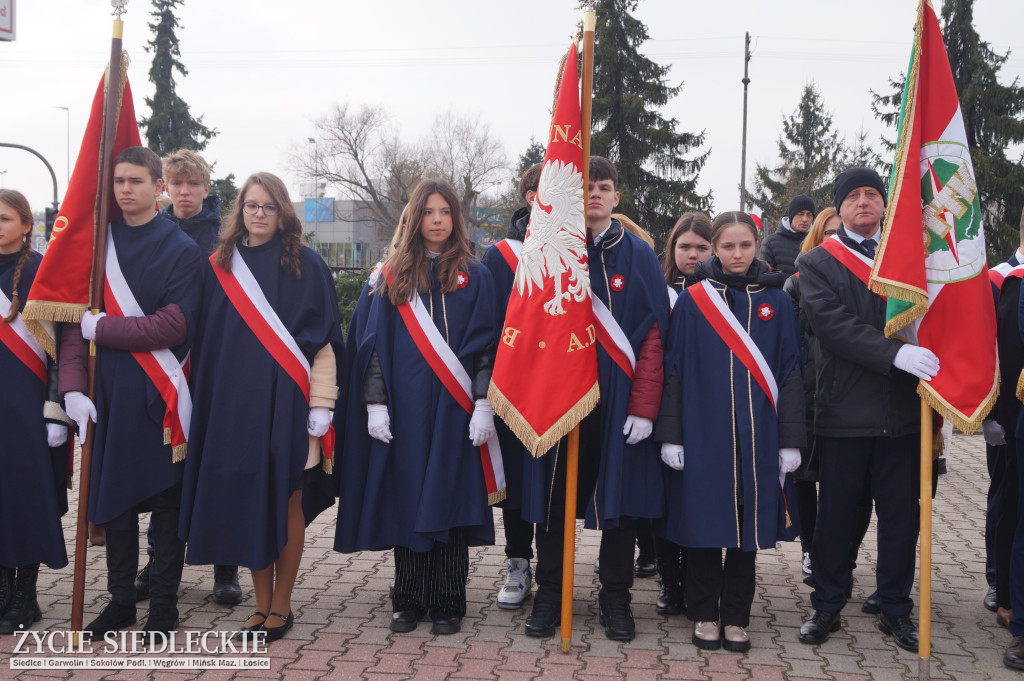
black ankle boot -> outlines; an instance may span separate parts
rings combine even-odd
[[[0,618],[5,614],[10,605],[14,595],[15,569],[0,566]]]
[[[36,596],[36,585],[39,565],[38,563],[17,568],[15,580],[14,595],[6,612],[0,620],[0,634],[9,634],[29,628],[33,623],[41,620],[41,613]]]

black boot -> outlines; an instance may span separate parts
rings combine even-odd
[[[138,573],[134,581],[136,602],[149,599],[150,595],[150,573],[152,562],[152,556],[150,556],[146,564]]]
[[[226,565],[214,565],[214,602],[221,605],[236,605],[242,601],[242,595],[238,579],[238,567]]]
[[[0,618],[5,614],[10,605],[14,595],[15,569],[0,566]]]
[[[38,563],[17,568],[15,580],[14,595],[6,612],[0,620],[0,634],[12,634],[17,631],[28,629],[33,623],[41,620],[41,611],[37,602],[36,585],[39,567]]]

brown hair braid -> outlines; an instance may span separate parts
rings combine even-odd
[[[10,309],[8,315],[2,319],[6,323],[11,323],[19,313],[20,307],[19,285],[22,272],[31,250],[31,240],[27,233],[23,239],[14,273]],[[24,195],[14,189],[0,189],[0,202],[12,208],[18,215],[23,225],[31,228],[33,223],[33,216],[28,202]]]

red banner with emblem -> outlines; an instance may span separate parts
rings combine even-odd
[[[583,173],[583,136],[576,48],[573,44],[565,58],[535,202],[521,253],[502,331],[488,397],[495,410],[535,457],[544,454],[592,410],[599,398],[595,329],[587,257]]]

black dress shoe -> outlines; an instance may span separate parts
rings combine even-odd
[[[799,641],[806,644],[816,645],[826,642],[829,638],[831,633],[838,631],[841,627],[840,613],[830,613],[814,610],[811,615],[800,628]]]
[[[677,615],[685,613],[686,609],[685,607],[682,593],[677,589],[662,584],[656,603],[656,612],[661,615]]]
[[[919,641],[917,628],[909,615],[901,615],[889,618],[884,613],[879,615],[878,627],[884,634],[892,635],[897,646],[909,651],[915,652],[919,651]]]
[[[639,578],[649,578],[655,576],[657,573],[657,567],[655,559],[653,557],[640,554],[635,562],[634,571],[635,576]]]
[[[214,565],[214,585],[213,594],[215,603],[228,606],[236,605],[242,601],[242,594],[238,579],[238,566]]]
[[[868,614],[880,614],[881,610],[878,598],[878,593],[876,590],[865,600],[861,607],[861,612]]]
[[[151,607],[148,618],[142,627],[142,642],[146,645],[153,643],[163,643],[170,640],[170,634],[176,630],[179,622],[179,614],[176,607],[159,606]],[[156,634],[162,634],[163,636],[154,636]],[[167,637],[165,641],[163,635]]]
[[[458,633],[461,629],[461,617],[451,617],[449,618],[436,618],[432,619],[431,633],[435,635],[448,635]]]
[[[136,610],[134,605],[122,605],[111,601],[93,621],[86,625],[83,631],[90,634],[93,641],[102,640],[106,634],[134,625],[136,621]]]
[[[270,616],[279,618],[284,620],[284,624],[274,627],[267,626],[265,621],[262,629],[266,632],[266,641],[267,643],[281,639],[294,626],[294,619],[293,612],[289,611],[287,617],[275,612],[271,612]]]
[[[989,587],[983,600],[983,604],[985,608],[992,612],[996,612],[998,605],[995,587]]]
[[[545,638],[553,636],[560,622],[561,604],[557,601],[535,597],[532,610],[525,623],[525,633],[531,637]]]
[[[247,638],[248,633],[248,640],[255,640],[255,636],[256,632],[263,631],[267,615],[256,610],[247,620],[253,617],[259,617],[263,620],[250,626],[246,626],[244,623],[235,634],[234,639],[243,640]]]
[[[420,617],[415,611],[406,610],[404,611],[397,611],[393,613],[389,627],[392,631],[400,633],[406,633],[415,630],[418,624]]]
[[[148,599],[150,596],[150,572],[152,561],[152,557],[150,557],[146,564],[138,573],[134,581],[135,593],[135,598],[136,602]]]
[[[625,602],[613,602],[600,605],[600,624],[605,627],[605,634],[608,639],[618,641],[631,641],[635,636],[635,625],[629,604]]]
[[[1024,636],[1014,636],[1004,654],[1003,659],[1004,665],[1010,668],[1020,670],[1024,670]]]

